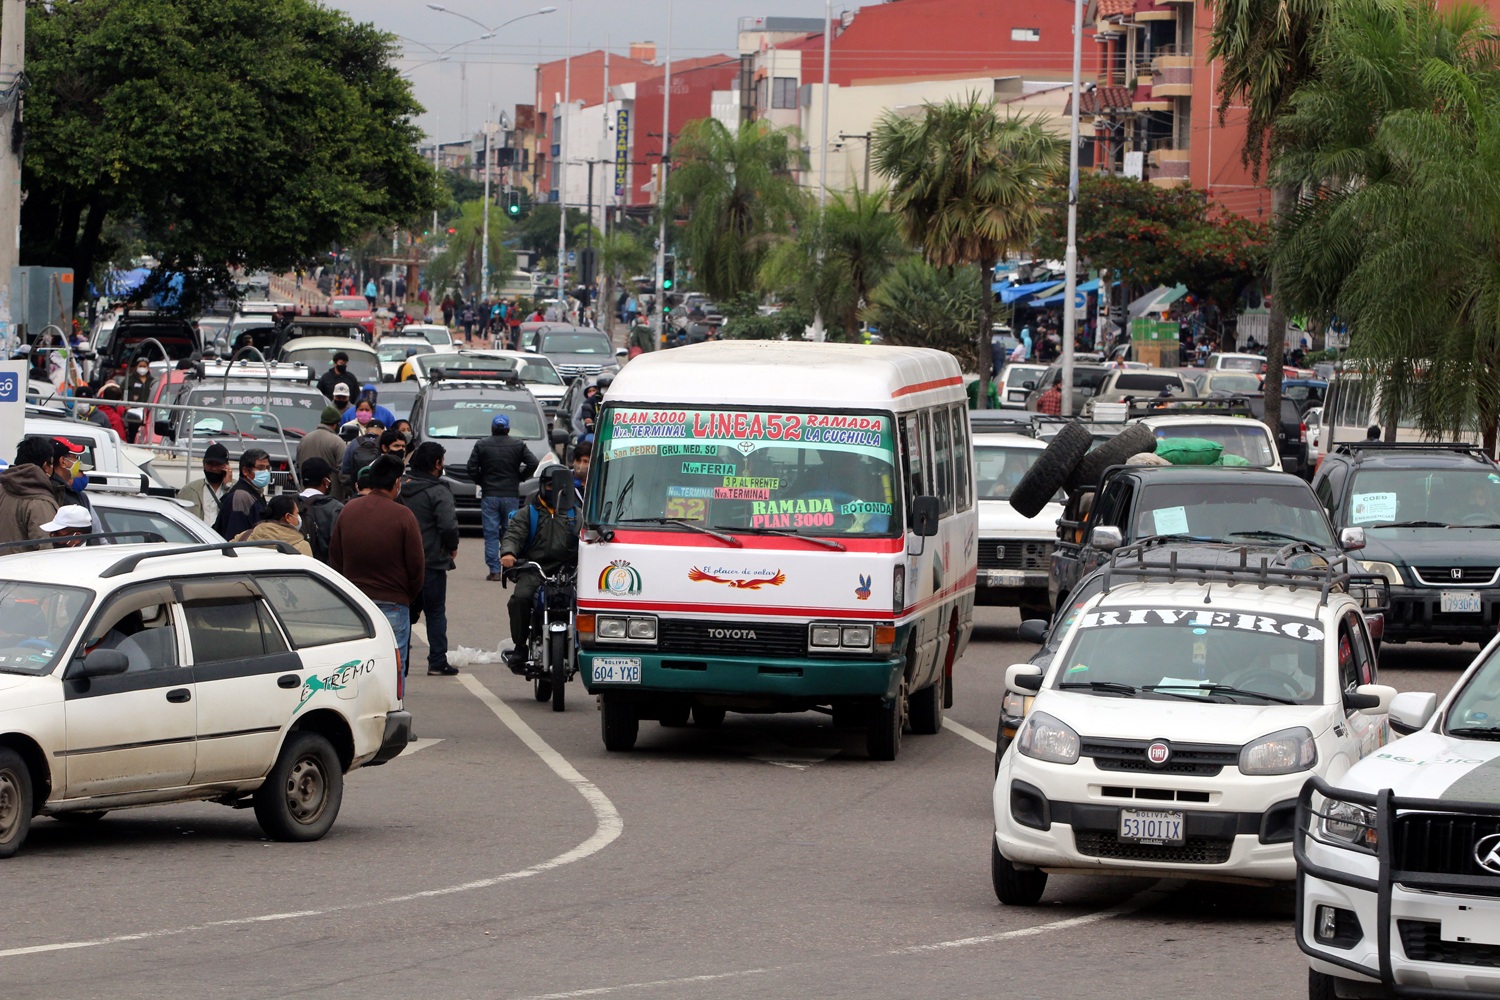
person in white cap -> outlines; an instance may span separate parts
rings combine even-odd
[[[40,529],[55,539],[63,539],[69,536],[85,535],[93,531],[92,518],[88,510],[77,504],[59,507],[52,520],[41,525]],[[74,547],[82,543],[77,541],[59,541],[54,543],[54,547]]]

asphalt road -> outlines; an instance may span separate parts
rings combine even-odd
[[[0,933],[0,997],[492,997],[749,998],[784,997],[1189,998],[1264,998],[1305,996],[1305,967],[1291,937],[1292,892],[1180,882],[1054,876],[1040,907],[1008,910],[995,903],[988,875],[990,753],[977,743],[993,737],[1004,667],[1032,651],[1014,640],[1015,612],[981,610],[977,641],[957,667],[954,727],[931,737],[908,736],[895,764],[868,762],[859,736],[834,732],[825,716],[731,717],[718,732],[644,724],[636,752],[617,756],[602,750],[596,707],[575,681],[563,715],[535,702],[525,684],[498,666],[474,666],[456,680],[413,674],[408,698],[422,743],[389,765],[351,775],[338,824],[319,844],[289,845],[262,840],[252,814],[204,804],[119,812],[87,828],[39,819],[23,854],[0,865],[5,917]],[[502,637],[504,590],[483,580],[479,539],[469,538],[450,591],[454,644],[494,650]],[[1403,689],[1447,690],[1474,648],[1386,647],[1383,678]]]

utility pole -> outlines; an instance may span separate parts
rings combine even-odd
[[[820,210],[825,206],[828,192],[827,166],[828,162],[829,130],[829,104],[831,53],[832,15],[832,0],[825,0],[825,29],[823,41],[823,68],[821,118],[820,187],[819,194],[819,206]]]
[[[483,210],[481,264],[481,282],[480,295],[481,301],[488,294],[489,278],[490,179],[492,170],[489,113],[484,124],[484,159]],[[493,104],[489,104],[488,111],[493,113]]]
[[[659,229],[656,268],[655,301],[657,313],[656,331],[659,343],[666,330],[666,309],[664,283],[667,240],[666,189],[670,165],[670,146],[671,140],[670,117],[672,46],[673,0],[669,0],[667,16],[667,40],[665,61],[661,166],[659,171],[657,195],[659,218]]]
[[[440,178],[440,149],[441,145],[440,134],[440,112],[435,112],[435,118],[433,146],[433,167],[435,176]],[[438,227],[438,210],[434,206],[431,233],[436,239]]]
[[[1079,178],[1081,48],[1083,24],[1084,0],[1074,0],[1073,49],[1069,170],[1067,233],[1065,261],[1064,320],[1062,335],[1061,374],[1062,383],[1061,416],[1072,416],[1072,394],[1077,316],[1077,210]]]
[[[557,270],[558,310],[566,310],[566,225],[567,221],[566,184],[567,158],[568,152],[567,131],[571,118],[571,61],[573,14],[573,0],[568,0],[568,25],[565,61],[564,117],[555,119],[555,124],[559,132],[558,183],[558,203],[560,211]]]
[[[19,128],[25,52],[25,0],[4,0],[0,12],[0,340],[8,353],[13,344],[14,328],[12,324],[10,283],[13,269],[19,265],[20,215],[23,194],[21,186],[21,156],[15,132]]]
[[[869,153],[872,134],[867,132],[863,134],[854,134],[840,133],[837,138],[842,142],[857,140],[864,142],[863,171],[863,190],[864,194],[869,194],[870,168],[870,157]]]

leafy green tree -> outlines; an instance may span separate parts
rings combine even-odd
[[[557,259],[559,218],[559,207],[553,203],[534,204],[529,213],[516,224],[512,231],[516,249],[525,250],[532,253],[537,264],[536,270],[555,271]],[[582,210],[570,208],[568,212],[568,232],[572,234],[588,224],[586,213]]]
[[[757,276],[773,244],[782,235],[791,231],[806,210],[806,198],[792,173],[806,165],[791,130],[774,128],[764,121],[744,122],[735,133],[712,118],[688,122],[672,151],[673,167],[668,180],[665,209],[669,218],[686,217],[673,243],[693,272],[696,286],[716,300],[728,300],[757,287]]]
[[[1277,127],[1284,150],[1275,167],[1275,183],[1305,191],[1277,232],[1274,253],[1282,297],[1290,308],[1306,310],[1317,322],[1336,317],[1351,330],[1350,354],[1366,377],[1381,384],[1382,422],[1393,429],[1398,416],[1412,415],[1434,437],[1479,428],[1493,451],[1500,408],[1500,158],[1500,57],[1494,46],[1495,28],[1483,10],[1466,4],[1437,9],[1415,1],[1349,5],[1326,23],[1317,40],[1315,78],[1298,92]]]
[[[479,199],[462,205],[458,217],[447,224],[456,231],[447,237],[447,246],[427,266],[429,287],[441,297],[442,291],[459,285],[461,275],[464,296],[481,298],[498,290],[515,267],[515,256],[505,245],[510,222],[500,208],[491,204],[489,208],[489,268],[490,288],[479,289],[483,267],[484,203]]]
[[[229,266],[289,269],[330,245],[355,241],[366,231],[419,220],[439,198],[432,172],[416,151],[419,132],[409,119],[421,110],[391,62],[394,38],[312,0],[75,0],[69,3],[28,4],[26,123],[22,259],[29,263],[71,266],[81,293],[105,249],[101,238],[108,220],[133,217],[162,269],[227,284]]]
[[[888,110],[877,123],[871,145],[876,169],[890,181],[892,208],[902,220],[905,237],[936,267],[971,267],[977,272],[982,293],[970,358],[988,358],[993,298],[988,292],[994,265],[1012,252],[1028,248],[1046,211],[1041,194],[1065,167],[1067,144],[1047,130],[1039,118],[1001,115],[993,103],[976,93],[961,101],[951,99],[939,105],[927,104],[923,115],[910,118]],[[981,377],[980,400],[988,398],[989,364],[972,362]]]
[[[935,267],[915,255],[900,261],[889,276],[874,290],[868,318],[878,326],[883,344],[928,347],[952,353],[966,371],[988,372],[991,346],[987,337],[981,344],[971,334],[983,311],[988,295],[987,279],[975,268]]]
[[[755,293],[746,293],[720,305],[727,320],[721,335],[725,339],[760,340],[801,340],[813,320],[812,313],[800,304],[790,303],[772,311],[763,311],[761,296]]]
[[[1270,227],[1230,214],[1213,215],[1202,191],[1186,187],[1163,187],[1120,176],[1087,173],[1080,175],[1077,241],[1079,256],[1094,268],[1107,268],[1111,277],[1130,285],[1184,284],[1191,292],[1218,305],[1224,312],[1233,312],[1244,287],[1262,275],[1269,261]],[[1066,244],[1066,215],[1052,212],[1041,224],[1034,247],[1036,255],[1045,259],[1062,259]],[[1059,189],[1055,201],[1065,196]]]
[[[1258,174],[1274,153],[1274,122],[1284,113],[1294,92],[1315,78],[1320,64],[1313,56],[1315,40],[1323,23],[1341,0],[1209,0],[1213,9],[1207,58],[1218,63],[1218,114],[1222,124],[1231,108],[1243,107],[1248,127],[1241,158]],[[1264,382],[1266,423],[1275,431],[1280,410],[1282,367],[1287,316],[1279,274],[1273,261],[1266,353],[1269,361]],[[1273,219],[1280,220],[1291,210],[1296,198],[1296,189],[1284,184],[1272,188]]]
[[[821,315],[830,327],[843,331],[845,340],[857,341],[860,319],[873,291],[902,258],[911,254],[900,235],[900,222],[888,207],[884,192],[869,194],[856,189],[835,195],[821,215],[802,224],[794,238],[781,242],[770,253],[760,275],[763,285],[773,292],[798,303],[806,310]]]
[[[599,269],[602,280],[598,310],[607,330],[612,330],[614,325],[614,301],[616,288],[632,276],[648,272],[654,265],[654,250],[638,235],[625,228],[616,228],[595,238],[594,244],[599,256]]]

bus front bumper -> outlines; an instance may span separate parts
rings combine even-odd
[[[834,699],[857,698],[893,698],[899,694],[904,662],[900,654],[870,658],[772,658],[711,656],[593,648],[578,652],[579,672],[588,692],[630,691],[739,697],[760,700],[821,704]],[[600,679],[638,676],[639,680]]]

